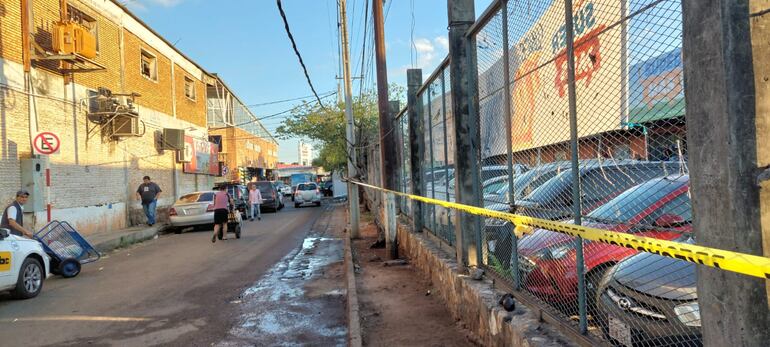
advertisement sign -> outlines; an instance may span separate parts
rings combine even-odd
[[[183,172],[190,173],[213,175],[219,175],[219,170],[218,153],[219,155],[218,145],[205,140],[197,139],[189,136],[185,136],[185,141],[184,158],[190,161],[183,164]]]
[[[654,19],[643,17],[656,15],[655,11],[642,12],[626,23],[627,34],[623,35],[623,26],[614,24],[645,5],[640,1],[626,1],[626,13],[616,0],[584,0],[574,2],[575,77],[577,100],[578,136],[582,137],[623,128],[628,121],[636,123],[681,116],[684,111],[681,53],[681,9],[675,9],[665,29],[644,27]],[[563,0],[554,0],[535,8],[527,16],[535,19],[525,25],[521,21],[510,29],[511,113],[511,141],[514,152],[563,142],[569,140],[569,125],[566,42]],[[478,44],[478,56],[494,55],[495,63],[479,72],[479,103],[483,157],[505,154],[506,140],[504,109],[502,50],[496,47]],[[483,29],[476,42],[486,42]]]

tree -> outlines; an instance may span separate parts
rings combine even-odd
[[[280,138],[301,138],[308,139],[314,143],[320,155],[312,164],[321,166],[330,171],[343,171],[346,167],[348,158],[347,153],[345,110],[345,102],[321,104],[305,102],[293,110],[290,117],[284,120],[277,130]],[[376,140],[378,132],[378,120],[377,97],[375,93],[364,93],[354,98],[352,107],[356,134],[356,146]],[[404,93],[402,87],[391,85],[391,95],[402,98]]]

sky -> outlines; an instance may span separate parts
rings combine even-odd
[[[252,105],[313,95],[287,37],[275,0],[121,0],[141,19],[190,58],[210,73],[217,73],[244,103]],[[385,34],[388,81],[405,86],[407,68],[422,68],[424,78],[430,74],[448,53],[446,0],[385,0]],[[340,74],[337,29],[337,0],[283,0],[282,4],[294,37],[316,91],[322,95],[337,91]],[[347,10],[354,95],[359,93],[362,85],[365,90],[376,88],[372,47],[364,50],[364,42],[369,47],[372,39],[370,24],[365,35],[366,10],[371,21],[371,0],[347,0]],[[298,139],[279,140],[279,161],[291,163],[298,161]],[[290,109],[300,101],[251,107],[251,110],[258,118]],[[277,139],[279,135],[275,131],[282,118],[265,119],[263,124]],[[477,17],[482,13],[493,0],[475,0]],[[362,74],[362,56],[366,57],[366,66],[370,72]]]

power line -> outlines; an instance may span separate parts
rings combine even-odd
[[[219,129],[235,127],[239,127],[257,122],[260,122],[264,120],[274,118],[278,116],[286,114],[294,110],[294,107],[289,109],[258,118],[255,118],[249,121],[241,123],[220,127],[214,128]],[[323,96],[318,99],[320,105],[322,105],[319,100],[327,98],[331,96],[336,95],[336,91],[335,93],[331,93]]]
[[[297,47],[296,43],[292,34],[290,30],[289,24],[282,6],[281,0],[276,0],[279,11],[281,16],[284,23],[285,30],[291,42],[293,50],[298,59],[310,88],[314,95],[321,108],[325,109],[325,107],[322,103],[320,98],[313,85],[310,77],[301,55]]]
[[[307,95],[309,96],[305,96],[288,99],[274,101],[255,104],[246,105],[246,107],[257,107],[276,104],[281,103],[300,100],[311,98],[315,97],[315,95]],[[330,95],[336,94],[336,91],[329,91],[322,94],[321,98],[323,98]]]

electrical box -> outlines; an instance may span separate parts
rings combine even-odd
[[[21,159],[21,188],[27,190],[30,194],[28,201],[24,206],[25,212],[36,212],[46,210],[45,194],[46,180],[46,168],[48,164],[48,156],[41,156],[37,158]],[[15,194],[15,189],[13,193]]]
[[[174,150],[183,151],[185,142],[184,139],[185,133],[184,129],[163,128],[162,142],[161,149],[168,150]]]

